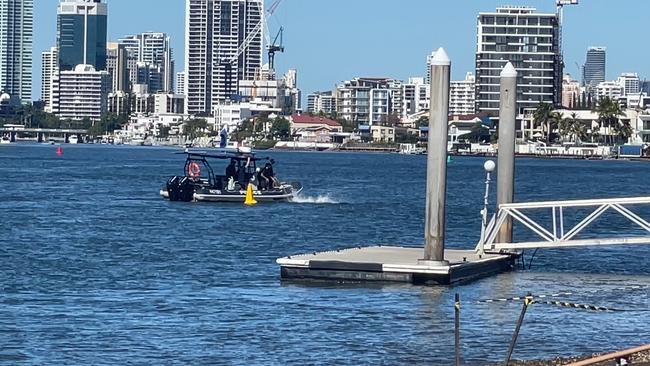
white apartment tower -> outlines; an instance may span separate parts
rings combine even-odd
[[[146,32],[141,34],[127,36],[118,40],[127,50],[130,73],[129,77],[132,84],[140,84],[146,82],[142,77],[142,73],[149,74],[151,70],[156,70],[160,75],[155,77],[160,81],[149,85],[150,92],[164,91],[167,92],[172,92],[174,88],[174,79],[175,73],[174,68],[173,51],[170,45],[170,38],[165,33],[157,32]]]
[[[128,52],[125,46],[119,43],[109,42],[107,45],[107,70],[111,76],[112,80],[112,85],[111,92],[127,92],[130,90],[129,85]]]
[[[473,114],[475,111],[475,78],[473,73],[468,72],[464,80],[460,81],[450,81],[450,97],[449,114],[454,115],[464,115]]]
[[[110,75],[107,71],[96,71],[92,65],[77,65],[74,70],[62,71],[56,76],[53,79],[52,99],[53,113],[62,119],[80,120],[87,119],[94,121],[100,120],[102,115],[106,113],[108,109],[108,95],[111,88]]]
[[[336,98],[336,94],[331,91],[325,92],[315,92],[307,96],[307,112],[315,114],[323,113],[327,115],[332,115],[336,113],[336,109],[337,103]]]
[[[0,0],[0,92],[8,93],[16,103],[31,101],[32,83],[32,59],[33,37],[33,0]]]
[[[45,107],[45,111],[51,112],[51,102],[52,84],[52,80],[58,71],[58,53],[56,47],[51,47],[49,51],[42,52],[42,78],[41,95],[41,99],[44,103]]]
[[[535,109],[541,101],[557,105],[561,102],[562,73],[562,60],[560,50],[560,32],[559,15],[555,13],[537,13],[535,8],[518,6],[496,8],[495,12],[479,13],[478,18],[476,65],[476,112],[486,112],[497,115],[499,108],[499,87],[500,73],[507,62],[511,61],[518,73],[517,84],[517,101],[519,111]]]
[[[637,73],[624,73],[617,79],[618,83],[622,86],[623,90],[623,97],[631,94],[636,94],[640,92],[640,81],[639,77]]]
[[[263,31],[262,22],[264,10],[263,0],[186,0],[186,24],[185,55],[187,95],[186,112],[190,114],[210,113],[214,105],[237,99],[238,85],[239,80],[254,80],[262,65],[263,40]]]
[[[186,81],[185,83],[186,77],[186,73],[187,72],[183,71],[182,72],[178,72],[176,75],[176,94],[181,95],[186,95]]]

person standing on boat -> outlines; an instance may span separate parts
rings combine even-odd
[[[225,175],[227,180],[231,179],[229,178],[236,179],[237,175],[236,161],[233,159],[231,159],[230,163],[226,168]]]

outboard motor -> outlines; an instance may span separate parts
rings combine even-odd
[[[166,185],[170,201],[176,201],[191,202],[193,199],[194,187],[190,178],[184,177],[174,176],[168,180]]]
[[[167,191],[168,193],[168,197],[170,201],[179,201],[180,186],[179,188],[179,186],[180,178],[181,177],[175,176],[169,179],[166,184]]]
[[[178,187],[179,191],[178,192],[178,200],[185,202],[190,202],[193,200],[194,190],[194,186],[190,178],[186,177],[182,177],[179,182]]]

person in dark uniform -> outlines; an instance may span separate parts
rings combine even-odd
[[[266,163],[261,173],[261,178],[265,181],[266,189],[271,189],[279,185],[278,184],[276,177],[275,179],[273,168],[271,163]]]
[[[225,174],[226,178],[226,181],[228,181],[231,177],[236,180],[237,176],[237,174],[236,161],[233,159],[231,159],[230,163],[226,168]]]

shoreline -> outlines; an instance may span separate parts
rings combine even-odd
[[[604,355],[608,353],[593,353],[595,354],[588,355],[564,357],[559,357],[551,359],[518,360],[514,359],[509,362],[509,365],[514,366],[559,366],[577,362]],[[629,365],[644,366],[650,366],[650,351],[645,351],[634,354],[631,356]],[[597,366],[612,366],[617,365],[613,359],[609,361],[601,362],[593,364]],[[503,362],[495,363],[488,363],[487,366],[499,366],[503,365]]]
[[[367,153],[384,154],[407,155],[417,155],[426,156],[426,154],[399,154],[395,149],[378,147],[378,148],[327,149],[323,150],[311,149],[278,149],[274,148],[254,149],[255,151],[276,152],[288,152],[333,153]],[[616,160],[642,162],[650,162],[650,157],[613,157],[591,156],[565,155],[516,154],[515,158],[521,158],[542,159],[551,160],[555,159],[560,160]],[[176,145],[150,145],[110,144],[93,144],[81,143],[77,144],[61,143],[50,144],[46,143],[25,142],[24,141],[1,145],[6,147],[13,146],[44,146],[48,145],[55,146],[95,146],[118,147],[141,148],[157,148],[184,149],[184,146]],[[447,153],[452,157],[485,158],[495,158],[499,155],[484,153],[469,154]],[[197,149],[209,149],[212,147],[194,147]]]

